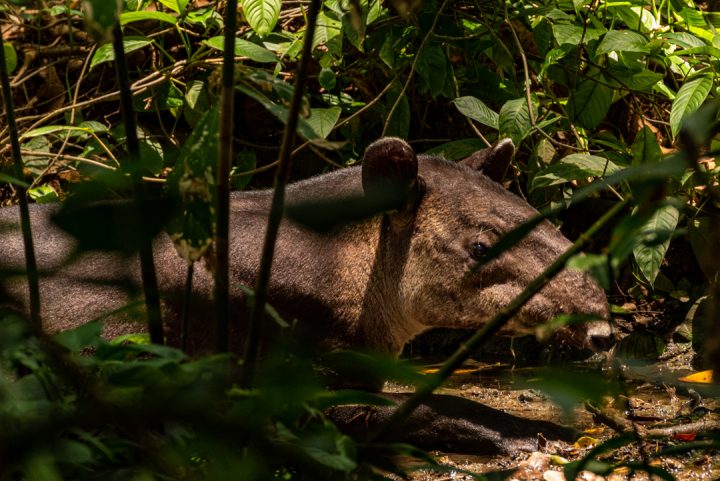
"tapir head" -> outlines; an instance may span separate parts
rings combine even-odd
[[[457,163],[430,156],[417,156],[406,142],[395,138],[384,138],[367,148],[363,162],[363,186],[367,195],[375,189],[390,188],[407,190],[409,200],[399,212],[389,214],[388,228],[406,253],[394,263],[397,273],[400,308],[408,323],[430,327],[478,328],[503,307],[571,245],[554,225],[545,220],[513,247],[493,260],[483,263],[483,254],[506,233],[538,213],[529,204],[500,185],[514,152],[512,141],[506,139]],[[509,335],[525,332],[561,314],[582,314],[597,317],[597,321],[570,325],[558,333],[561,338],[578,347],[598,347],[609,338],[608,309],[605,293],[586,273],[566,268],[528,302],[502,332]]]

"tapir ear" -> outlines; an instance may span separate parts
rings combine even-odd
[[[478,170],[497,182],[502,181],[508,169],[515,150],[512,140],[508,138],[500,140],[493,146],[487,149],[478,151],[459,162],[473,169]]]
[[[379,199],[391,197],[398,200],[401,204],[406,202],[410,196],[417,191],[418,183],[418,163],[416,154],[407,142],[398,138],[387,137],[376,141],[367,148],[362,162],[362,185],[366,197]]]

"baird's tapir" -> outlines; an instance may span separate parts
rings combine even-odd
[[[409,195],[401,208],[321,232],[311,230],[285,217],[280,228],[269,292],[269,302],[289,320],[297,319],[297,331],[321,350],[360,349],[398,354],[405,343],[432,327],[478,328],[571,245],[553,224],[545,220],[510,250],[474,270],[483,253],[505,233],[537,213],[528,203],[499,185],[515,151],[512,141],[505,139],[456,163],[431,155],[417,155],[405,140],[384,137],[367,147],[361,166],[343,169],[292,184],[287,191],[288,205],[368,195],[383,189],[405,189]],[[59,332],[119,310],[105,319],[105,335],[112,336],[141,330],[143,325],[123,308],[134,298],[125,286],[139,283],[137,260],[105,252],[83,253],[66,266],[62,264],[74,249],[74,240],[51,222],[53,207],[31,206],[32,225],[38,261],[42,270],[56,272],[41,279],[42,318],[47,332]],[[610,337],[607,302],[604,292],[587,274],[566,268],[527,303],[503,332],[512,335],[534,327],[562,313],[595,315],[599,321],[565,327],[556,338],[583,348]],[[241,285],[254,286],[272,194],[269,190],[234,193],[231,198],[230,253],[231,314],[233,324],[243,325],[249,313]],[[162,293],[168,340],[177,344],[187,265],[177,254],[169,237],[161,234],[154,244],[155,263]],[[204,264],[195,268],[190,314],[189,350],[197,352],[213,346],[212,276]],[[22,269],[24,256],[19,228],[0,230],[0,269]],[[27,303],[25,282],[17,278],[4,282],[4,291],[19,304]],[[0,209],[0,225],[19,224],[17,209]]]

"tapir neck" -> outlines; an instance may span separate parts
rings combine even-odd
[[[399,288],[402,278],[412,227],[409,223],[403,229],[393,229],[387,216],[370,219],[340,227],[341,231],[324,234],[309,231],[285,219],[279,233],[270,284],[270,301],[282,312],[292,312],[293,316],[301,315],[299,328],[325,349],[362,348],[384,352],[399,353],[406,342],[425,329],[420,325],[407,319]],[[270,199],[267,192],[238,195],[233,200],[233,222],[236,234],[231,247],[233,258],[233,278],[254,285],[264,235],[267,215]]]

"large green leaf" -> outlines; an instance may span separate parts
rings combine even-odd
[[[175,12],[179,14],[183,14],[190,0],[159,0],[159,2]]]
[[[585,154],[571,154],[543,170],[533,179],[531,189],[535,189],[593,177],[605,176],[619,171],[619,168],[611,161],[603,157]]]
[[[279,16],[282,0],[240,0],[240,4],[243,10],[246,19],[253,30],[261,37],[268,35],[274,28],[277,22]]]
[[[631,149],[633,158],[633,165],[638,165],[657,162],[663,156],[655,134],[646,126],[637,134]]]
[[[488,107],[478,98],[471,96],[465,96],[454,99],[452,102],[459,111],[464,115],[482,124],[497,130],[499,127],[499,115]]]
[[[112,45],[110,42],[99,47],[95,52],[91,61],[90,67],[93,68],[101,63],[115,60],[115,56]],[[152,43],[152,40],[144,37],[131,37],[129,36],[124,38],[123,42],[124,52],[127,53],[140,49]]]
[[[292,94],[292,88],[282,94],[279,99],[274,100],[265,95],[265,89],[272,90],[288,87],[284,82],[269,79],[268,82],[253,83],[246,81],[241,81],[236,84],[236,88],[257,101],[283,123],[287,123],[288,111],[284,97]],[[327,136],[339,117],[341,111],[341,107],[333,107],[326,109],[306,109],[306,119],[302,116],[298,118],[297,133],[306,140],[320,140]],[[256,86],[260,86],[259,90]]]
[[[634,29],[638,29],[645,33],[657,31],[659,27],[658,22],[651,11],[645,8],[642,2],[608,2],[610,12],[617,14],[628,27]],[[630,6],[631,3],[640,3],[640,5],[634,6]]]
[[[582,42],[587,43],[600,37],[604,33],[601,30],[593,28],[586,28],[574,25],[558,24],[553,25],[553,34],[558,45],[569,44],[576,46]]]
[[[643,68],[639,70],[629,68],[619,63],[611,66],[608,70],[608,79],[609,84],[615,87],[622,87],[632,90],[643,91],[647,91],[657,85],[664,77],[663,73],[654,72]]]
[[[171,24],[172,25],[177,24],[177,18],[165,12],[153,11],[133,11],[129,12],[125,12],[120,15],[120,22],[122,26],[132,22],[138,21],[153,20]]]
[[[679,46],[685,49],[697,47],[702,47],[707,45],[705,41],[690,33],[686,32],[674,32],[662,34],[661,38],[667,41],[672,44]]]
[[[306,124],[310,127],[311,131],[301,132],[305,138],[312,140],[313,139],[326,139],[339,119],[342,110],[341,107],[331,107],[329,108],[312,108],[310,117],[306,119],[305,118]],[[299,126],[299,130],[304,127]]]
[[[569,111],[574,121],[579,123],[584,127],[589,130],[595,129],[608,113],[613,99],[613,90],[609,87],[592,79],[588,79],[580,83],[572,95],[569,105]]]
[[[251,60],[260,63],[267,63],[276,62],[277,58],[273,52],[264,47],[243,39],[235,38],[235,49],[234,53],[236,56],[247,57]],[[207,45],[224,52],[224,37],[220,36],[215,36],[203,42]]]
[[[611,30],[604,36],[597,49],[596,54],[604,54],[615,51],[620,51],[646,53],[650,51],[646,46],[648,42],[646,38],[641,34],[630,30]]]
[[[519,146],[522,141],[530,132],[532,128],[528,108],[527,101],[525,97],[507,101],[501,108],[499,115],[498,122],[500,133],[500,137],[507,137],[511,138],[516,146]],[[533,100],[532,107],[537,118],[536,104]]]
[[[677,136],[685,118],[700,107],[708,95],[713,85],[713,77],[710,75],[702,75],[683,84],[671,106],[670,120],[670,124],[673,136]]]
[[[666,205],[657,209],[640,231],[639,235],[640,243],[634,247],[633,252],[636,262],[643,275],[652,286],[656,278],[668,248],[671,236],[677,226],[679,215],[678,209],[671,205]]]

